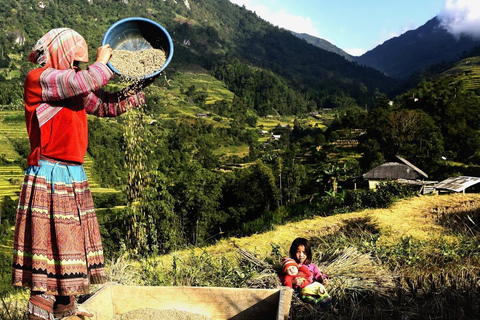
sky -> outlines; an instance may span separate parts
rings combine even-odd
[[[440,18],[444,27],[454,35],[467,34],[480,39],[480,0],[338,0],[334,1],[330,0],[229,0],[252,11],[263,19],[277,26],[299,33],[306,33],[326,40],[350,54],[355,56],[359,56],[381,44],[387,40],[419,27],[436,16]]]

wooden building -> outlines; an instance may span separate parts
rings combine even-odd
[[[434,183],[435,182],[426,182],[425,179],[428,179],[428,175],[424,172],[405,159],[399,156],[395,156],[394,158],[374,168],[363,175],[363,179],[367,180],[369,188],[373,189],[380,181],[393,180],[408,184],[420,185],[421,186]]]

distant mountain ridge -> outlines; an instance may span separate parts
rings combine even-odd
[[[400,79],[405,79],[415,73],[421,72],[433,65],[445,62],[453,62],[462,58],[465,54],[469,54],[476,46],[480,46],[480,41],[476,40],[469,36],[462,36],[457,38],[442,27],[439,19],[435,17],[417,29],[408,31],[400,36],[391,39],[360,56],[354,58],[359,64],[371,67],[382,72],[390,77]]]
[[[330,42],[324,39],[309,35],[310,34],[302,33],[297,33],[292,31],[292,35],[293,34],[299,38],[300,38],[313,45],[324,50],[335,53],[343,57],[347,60],[350,61],[354,61],[354,57],[350,55]]]
[[[454,36],[441,26],[441,22],[436,16],[422,26],[414,30],[410,30],[399,36],[389,39],[380,45],[360,56],[352,56],[342,50],[326,40],[309,35],[291,32],[296,36],[321,49],[338,54],[349,61],[355,61],[362,65],[370,67],[381,72],[389,77],[399,79],[406,79],[412,75],[424,71],[434,65],[442,63],[451,63],[459,60],[476,48],[480,46],[480,41],[466,35],[458,37]]]

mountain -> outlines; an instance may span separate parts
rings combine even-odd
[[[480,41],[475,40],[469,36],[461,36],[457,38],[442,27],[439,19],[435,17],[420,27],[415,30],[408,31],[400,36],[390,39],[359,57],[353,57],[359,64],[368,66],[376,69],[391,77],[401,79],[405,79],[415,73],[419,73],[433,65],[443,63],[453,62],[461,59],[463,55],[470,53],[475,47],[480,45]]]
[[[350,61],[354,61],[354,58],[350,55],[344,51],[328,41],[324,39],[309,35],[310,34],[302,33],[297,33],[292,31],[292,35],[293,34],[299,38],[300,38],[313,45],[324,50],[335,53],[343,57],[347,60]]]
[[[234,79],[239,73],[220,72],[236,58],[242,65],[241,72],[252,78],[252,73],[261,70],[286,83],[289,89],[296,90],[300,96],[312,102],[305,102],[313,108],[341,106],[353,100],[362,105],[371,104],[375,92],[387,92],[398,83],[374,69],[351,62],[336,54],[311,45],[285,30],[272,25],[245,8],[232,3],[228,0],[161,1],[147,0],[107,0],[99,1],[71,0],[67,6],[65,2],[53,1],[32,2],[28,0],[0,0],[4,14],[0,19],[0,26],[4,32],[0,32],[0,77],[12,79],[20,69],[20,79],[32,67],[20,57],[28,54],[36,40],[52,28],[69,27],[76,30],[84,36],[90,47],[91,56],[94,57],[96,48],[100,44],[104,33],[110,25],[123,18],[138,16],[149,18],[162,24],[169,31],[174,43],[175,53],[167,71],[174,72],[178,66],[197,65],[217,75],[222,81],[226,81],[230,90],[239,96],[244,88],[249,85],[249,81]],[[257,95],[266,91],[258,87],[249,89],[257,91]],[[270,108],[275,108],[275,103],[267,102]],[[287,103],[291,97],[283,99]],[[270,81],[263,81],[266,86]],[[23,39],[19,43],[16,39]]]

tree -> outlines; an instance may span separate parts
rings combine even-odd
[[[0,203],[0,224],[10,223],[12,226],[15,222],[16,212],[17,206],[17,202],[13,200],[9,196],[5,196],[1,202]]]
[[[175,210],[180,218],[179,222],[185,236],[186,241],[185,245],[190,244],[196,245],[205,243],[226,219],[222,212],[218,210],[222,192],[222,180],[219,175],[203,168],[197,162],[192,162],[185,167],[182,171],[177,182],[172,189],[172,193],[176,201]]]
[[[386,160],[382,152],[379,142],[373,138],[365,137],[360,145],[359,150],[362,155],[360,162],[360,166],[364,172],[369,170],[381,164]]]
[[[299,162],[294,154],[287,154],[282,161],[282,169],[280,173],[280,178],[282,182],[280,190],[281,194],[281,199],[287,203],[295,203],[297,198],[300,194],[302,187],[306,180],[307,175],[306,168]]]
[[[239,169],[225,175],[225,180],[221,202],[220,210],[227,213],[224,225],[224,230],[230,230],[230,233],[240,230],[243,223],[254,220],[267,212],[278,208],[280,201],[280,194],[273,171],[266,165],[259,161],[254,165],[241,169]]]
[[[414,89],[409,91],[403,95],[402,101],[406,108],[411,109],[420,109],[432,117],[434,124],[438,127],[443,138],[443,145],[446,153],[450,154],[455,160],[463,161],[474,155],[478,147],[478,140],[476,132],[480,129],[480,98],[471,91],[466,90],[461,81],[456,82],[451,78],[442,78],[431,82],[423,81]]]
[[[323,167],[320,176],[317,180],[317,182],[320,182],[324,188],[325,191],[332,192],[333,195],[336,195],[338,192],[338,180],[347,178],[348,171],[347,164],[345,163],[342,165],[332,164],[328,164]]]

